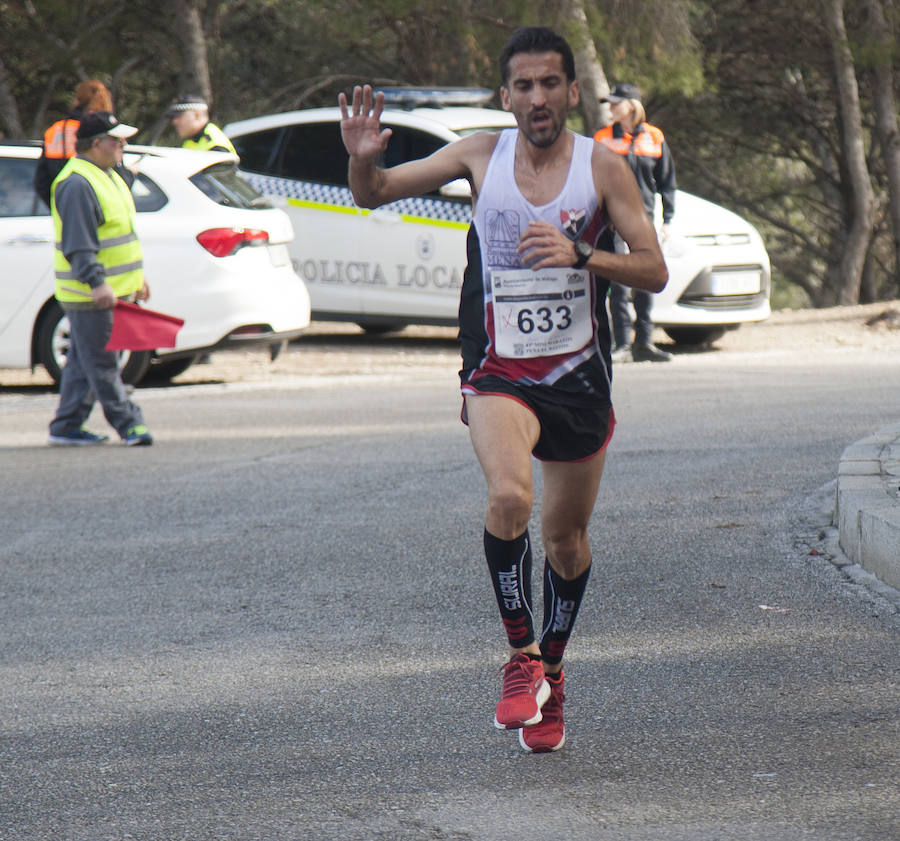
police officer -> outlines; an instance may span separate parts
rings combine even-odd
[[[674,165],[671,153],[661,130],[647,122],[640,92],[634,85],[623,83],[617,85],[608,96],[613,122],[593,135],[595,140],[625,158],[635,175],[647,213],[653,219],[656,192],[662,197],[663,225],[660,235],[662,241],[667,237],[669,224],[674,214],[676,186]],[[615,345],[612,355],[613,361],[621,361],[630,356],[636,361],[664,362],[672,359],[672,355],[652,344],[652,294],[643,290],[628,288],[613,282],[610,287],[610,307]],[[628,310],[629,292],[632,298],[636,315],[633,345],[629,343],[629,333],[632,327]],[[616,244],[617,251],[624,249],[624,243],[617,237]]]
[[[76,155],[70,158],[52,185],[51,210],[55,233],[55,296],[68,316],[70,327],[70,345],[61,380],[59,406],[50,427],[49,444],[56,446],[78,446],[103,444],[109,437],[83,428],[96,400],[100,402],[107,420],[127,446],[146,446],[154,442],[144,422],[141,409],[128,398],[119,372],[117,353],[105,350],[113,326],[113,311],[118,298],[148,299],[150,293],[144,279],[141,248],[135,229],[135,207],[130,190],[114,169],[122,160],[124,140],[137,132],[136,128],[120,123],[112,113],[104,111],[84,115],[76,134]]]
[[[188,94],[177,97],[169,107],[166,112],[182,141],[183,148],[205,151],[221,151],[236,154],[235,148],[222,130],[210,121],[208,104],[202,96]]]

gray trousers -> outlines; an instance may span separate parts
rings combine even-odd
[[[651,314],[653,300],[651,292],[627,287],[611,281],[609,299],[615,346],[630,344],[630,337],[632,325],[628,305],[629,293],[633,302],[635,312],[634,331],[634,344],[651,344],[653,325]]]
[[[100,402],[106,419],[122,438],[130,427],[144,423],[141,409],[128,398],[119,371],[117,353],[104,350],[112,331],[113,309],[99,310],[71,310],[66,312],[70,325],[70,345],[60,384],[60,399],[56,414],[50,425],[51,435],[65,435],[75,432],[84,425],[96,401]]]

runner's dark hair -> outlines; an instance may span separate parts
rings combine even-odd
[[[506,86],[508,82],[509,64],[513,56],[520,53],[531,53],[556,52],[561,55],[565,74],[569,83],[575,80],[575,63],[573,53],[569,44],[564,38],[548,27],[521,27],[515,31],[500,53],[499,64],[502,84]]]

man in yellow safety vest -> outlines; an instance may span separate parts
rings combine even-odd
[[[144,423],[141,409],[127,397],[115,352],[105,350],[113,326],[113,311],[118,298],[146,300],[150,292],[144,278],[141,247],[135,229],[135,206],[129,189],[113,168],[122,163],[124,140],[137,132],[136,128],[120,123],[111,112],[100,111],[83,116],[76,135],[76,155],[69,160],[52,185],[51,210],[55,233],[55,297],[66,313],[70,327],[70,344],[61,380],[59,405],[50,427],[49,444],[56,446],[79,446],[104,443],[109,438],[83,428],[96,400],[100,402],[107,420],[127,446],[150,445],[153,439]]]

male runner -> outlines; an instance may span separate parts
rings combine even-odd
[[[351,104],[341,93],[342,137],[349,154],[349,184],[358,205],[369,208],[432,191],[462,176],[471,183],[475,215],[468,239],[468,263],[460,301],[463,415],[487,482],[488,498],[484,537],[486,558],[510,650],[494,720],[497,728],[518,730],[521,747],[536,752],[558,750],[565,740],[562,656],[585,590],[592,558],[587,533],[614,421],[610,398],[610,340],[605,300],[610,280],[653,292],[663,289],[668,273],[632,174],[621,157],[566,128],[566,116],[579,100],[572,50],[564,39],[542,26],[517,30],[500,55],[502,106],[515,115],[518,128],[497,133],[477,132],[445,146],[427,158],[383,170],[375,165],[392,132],[379,126],[384,100],[369,87],[354,87]],[[531,602],[531,543],[527,528],[533,502],[531,455],[543,463],[542,537],[547,556],[544,571],[544,619],[540,638],[535,635]],[[594,249],[610,223],[629,245],[628,255]]]

